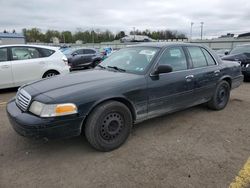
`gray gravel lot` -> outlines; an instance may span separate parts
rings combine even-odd
[[[85,187],[168,187],[172,188],[189,187],[204,187],[219,188],[228,186],[242,167],[250,155],[250,83],[244,83],[241,87],[233,91],[229,105],[222,111],[212,111],[201,105],[193,108],[147,121],[135,126],[127,142],[120,148],[112,152],[106,153],[97,152],[88,145],[84,137],[78,137],[73,139],[48,141],[40,140],[31,140],[17,135],[11,127],[7,119],[4,104],[0,105],[0,187]],[[0,95],[0,103],[4,102],[15,95],[15,90],[3,91]]]

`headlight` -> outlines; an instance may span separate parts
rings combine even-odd
[[[250,64],[247,64],[246,67],[247,69],[250,65]]]
[[[29,111],[36,115],[37,115],[41,117],[51,117],[62,116],[66,115],[75,114],[77,113],[77,109],[76,105],[71,103],[59,104],[44,104],[40,102],[36,101],[34,101],[31,105],[29,109]]]

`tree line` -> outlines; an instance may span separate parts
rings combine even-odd
[[[95,42],[93,43],[108,42],[118,40],[125,36],[125,32],[123,31],[117,32],[119,33],[114,33],[108,30],[104,31],[101,31],[97,29],[95,30],[76,31],[76,32],[67,31],[47,30],[46,32],[42,32],[41,29],[37,28],[32,28],[30,29],[24,29],[22,30],[23,34],[25,37],[27,42],[38,42],[51,43],[53,37],[57,37],[61,43],[74,43],[79,40],[83,41],[83,43],[90,43]],[[129,32],[130,35],[145,35],[153,39],[157,40],[178,39],[184,39],[186,38],[185,34],[170,30],[165,30],[151,31],[147,29],[142,31],[138,30],[132,31]]]

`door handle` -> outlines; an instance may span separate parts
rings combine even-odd
[[[39,62],[40,65],[44,65],[46,63],[44,62]]]
[[[215,73],[220,73],[220,70],[216,70],[216,71],[213,72]]]
[[[1,68],[6,69],[10,67],[9,65],[2,65]]]
[[[214,71],[215,76],[218,76],[220,72],[220,70],[215,70],[217,71]]]
[[[192,81],[192,80],[194,77],[194,75],[189,75],[185,77],[186,81],[188,82]]]
[[[189,75],[184,78],[188,79],[194,78],[194,75]]]

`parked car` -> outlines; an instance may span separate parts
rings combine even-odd
[[[103,59],[107,58],[109,56],[113,53],[113,49],[110,47],[102,47],[104,48],[100,48],[100,50],[99,50],[102,55],[103,55]]]
[[[217,49],[219,50],[214,50],[217,54],[220,58],[221,57],[225,56],[225,54],[230,52],[230,49]]]
[[[139,45],[127,47],[118,51],[101,63],[94,69],[39,81],[35,83],[27,85],[19,89],[15,99],[12,99],[7,105],[7,112],[11,123],[16,132],[24,136],[31,137],[36,137],[57,138],[78,136],[83,132],[91,145],[98,150],[103,151],[109,151],[117,148],[125,142],[129,135],[132,125],[145,120],[207,102],[208,107],[215,110],[221,110],[226,107],[230,97],[230,91],[240,85],[243,79],[239,63],[235,62],[230,62],[224,63],[214,52],[207,48],[199,45],[191,44],[144,43]]]
[[[94,67],[103,59],[103,55],[97,50],[93,48],[70,48],[62,52],[66,55],[67,59],[68,57],[68,62],[71,68],[71,70],[75,70],[84,68],[89,67]]]
[[[61,74],[65,74],[69,73],[69,68],[67,58],[61,53],[59,49],[55,47],[51,47],[34,45],[4,45],[0,47],[0,89],[6,88],[17,87],[32,81]]]
[[[242,72],[244,76],[244,80],[247,81],[249,81],[250,79],[250,44],[246,45],[243,45],[235,47],[233,50],[227,53],[224,54],[226,55],[222,57],[223,60],[232,61],[237,61],[241,64]]]

